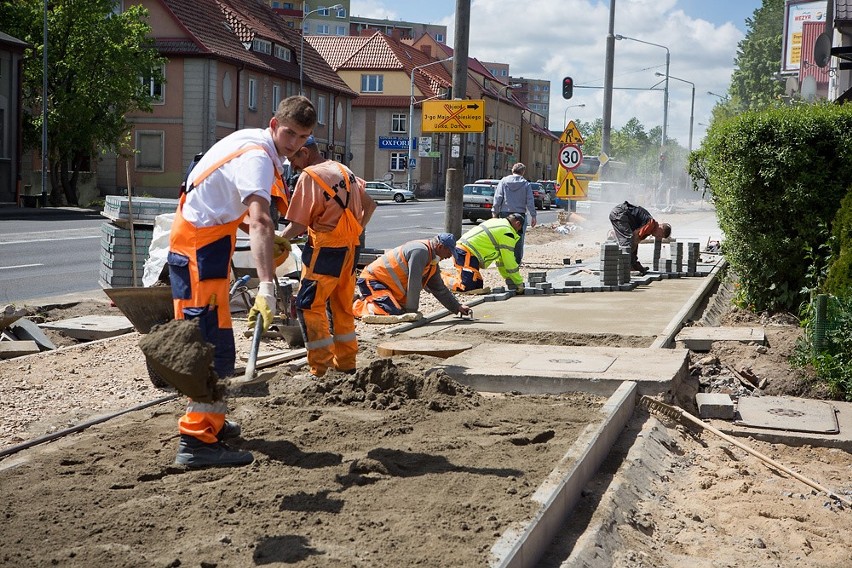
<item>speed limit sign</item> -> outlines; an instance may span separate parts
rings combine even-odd
[[[582,163],[583,155],[579,146],[572,144],[566,144],[560,149],[559,160],[561,165],[568,170],[574,170]]]

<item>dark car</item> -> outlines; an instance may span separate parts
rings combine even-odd
[[[555,206],[556,202],[557,182],[553,180],[537,180],[536,183],[540,183],[550,197],[551,204]]]
[[[486,183],[479,182],[464,185],[463,190],[463,219],[468,219],[476,223],[477,221],[491,218],[493,213],[493,200],[496,184],[487,183],[488,180],[479,180]]]
[[[532,188],[535,209],[540,209],[549,210],[551,207],[551,199],[549,194],[545,190],[541,184],[536,182],[531,182],[530,184]]]

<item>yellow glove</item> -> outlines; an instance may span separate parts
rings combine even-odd
[[[278,267],[286,261],[291,252],[291,244],[289,240],[277,235],[274,236],[273,253],[273,257],[275,266]]]
[[[248,316],[248,323],[252,330],[256,323],[258,315],[262,316],[263,324],[262,331],[267,331],[271,325],[275,314],[276,304],[273,282],[261,282],[259,286],[258,292],[253,306],[250,310]]]

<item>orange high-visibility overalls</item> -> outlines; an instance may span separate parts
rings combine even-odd
[[[399,315],[403,313],[408,290],[408,284],[409,264],[403,253],[403,245],[385,253],[365,268],[357,281],[357,286],[362,297],[353,302],[353,311],[356,317],[362,317],[366,315]],[[438,265],[430,262],[425,268],[422,277],[423,286],[438,271]],[[415,241],[425,244],[430,258],[435,257],[431,241],[427,239]]]
[[[344,372],[354,371],[356,364],[357,344],[352,306],[355,283],[355,271],[359,241],[363,228],[349,208],[352,180],[343,165],[337,164],[345,180],[347,201],[344,203],[325,181],[309,167],[304,170],[344,212],[334,230],[330,232],[319,232],[309,227],[307,242],[302,253],[303,264],[300,287],[296,300],[297,316],[306,340],[307,358],[311,374],[321,376],[331,367]],[[331,323],[327,311],[327,305],[331,315]]]
[[[182,216],[182,210],[187,197],[182,194],[170,233],[170,249],[168,257],[175,319],[198,319],[203,338],[214,346],[214,369],[219,377],[233,376],[235,364],[235,347],[229,303],[230,265],[235,246],[238,227],[249,211],[229,223],[206,227],[196,227]],[[179,421],[179,433],[193,436],[206,443],[215,443],[217,434],[224,424],[227,405],[225,401],[205,403],[190,400],[185,414]],[[265,148],[259,145],[249,145],[230,154],[204,171],[187,190],[187,194],[221,166],[248,151]],[[276,184],[284,182],[275,168]]]

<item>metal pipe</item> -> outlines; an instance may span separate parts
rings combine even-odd
[[[299,71],[300,95],[304,96],[303,81],[303,66],[304,50],[305,20],[312,14],[323,11],[339,10],[343,8],[343,4],[336,4],[327,8],[318,8],[305,13],[305,3],[303,0],[302,5],[302,10],[303,12],[300,39],[300,54]]]

